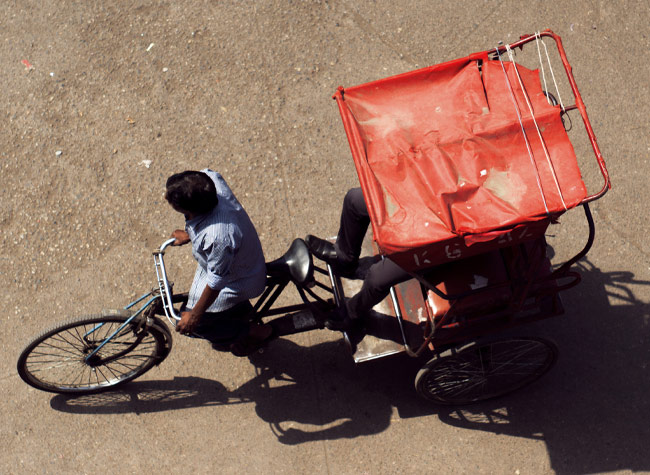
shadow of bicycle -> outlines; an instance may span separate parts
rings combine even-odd
[[[252,355],[250,359],[256,370],[256,376],[236,389],[230,390],[217,381],[196,377],[176,377],[172,380],[135,381],[120,389],[103,393],[73,397],[58,394],[51,401],[51,407],[58,411],[80,414],[154,413],[188,408],[238,404],[254,404],[257,415],[268,423],[280,442],[292,445],[314,440],[350,438],[382,432],[388,427],[395,401],[404,406],[409,398],[419,415],[430,414],[432,409],[418,400],[413,388],[413,378],[418,368],[409,357],[383,360],[361,366],[355,366],[342,342],[328,342],[309,347],[302,347],[289,340],[282,339],[273,343],[265,353]]]
[[[230,401],[225,387],[219,382],[201,378],[191,377],[176,377],[172,380],[157,380],[132,382],[121,389],[91,395],[73,396],[57,395],[51,401],[51,407],[59,411],[80,414],[110,414],[162,412],[187,408],[228,404]]]
[[[463,428],[545,441],[552,467],[557,473],[591,473],[626,469],[638,471],[650,470],[650,457],[646,448],[650,443],[650,379],[647,372],[650,359],[650,305],[636,297],[637,288],[647,293],[648,281],[639,281],[629,272],[604,273],[586,260],[581,262],[582,284],[563,295],[567,315],[521,328],[520,334],[544,336],[555,341],[560,349],[559,362],[551,372],[539,381],[507,397],[461,408],[434,406],[416,396],[412,381],[422,362],[400,355],[354,366],[341,342],[328,342],[304,348],[288,340],[278,340],[265,352],[249,358],[256,369],[256,376],[234,390],[228,390],[219,382],[196,377],[176,378],[170,381],[145,381],[129,383],[123,390],[74,398],[55,395],[51,402],[53,409],[74,413],[141,413],[246,403],[254,404],[258,416],[268,423],[281,443],[300,444],[308,441],[358,437],[382,432],[389,427],[393,410],[403,419],[434,415],[447,424]]]

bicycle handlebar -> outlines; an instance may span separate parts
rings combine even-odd
[[[179,321],[181,318],[176,312],[173,306],[172,299],[172,286],[168,279],[163,257],[165,249],[177,240],[174,238],[170,238],[163,243],[158,250],[153,252],[155,268],[158,280],[158,285],[164,311],[166,316],[171,324],[175,326],[177,321]]]
[[[167,247],[173,244],[176,240],[175,238],[170,238],[161,245],[159,251],[160,252],[162,253]]]

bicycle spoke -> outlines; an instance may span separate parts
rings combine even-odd
[[[70,334],[70,336],[76,339],[83,344],[85,343],[82,335],[79,334],[78,329],[79,328],[73,328],[74,332],[74,334],[69,330],[66,332]],[[60,334],[56,335],[53,335],[53,337],[56,337],[62,335]]]
[[[464,403],[482,400],[504,394],[525,385],[541,376],[550,368],[555,360],[553,346],[539,339],[522,339],[502,340],[480,346],[471,346],[450,355],[432,360],[418,375],[416,383],[419,392],[425,396],[440,402],[455,403]]]
[[[73,341],[66,339],[63,334],[58,334],[60,335],[55,335],[50,339],[54,342],[43,342],[44,345],[49,346],[60,349],[65,348],[73,348],[75,349],[84,348],[88,345],[82,341],[80,341],[77,343],[73,340],[77,340],[76,336],[71,334]],[[57,343],[64,346],[58,346],[53,343]]]
[[[512,366],[528,366],[532,363],[525,362],[524,358],[537,356],[529,354],[540,348],[538,346],[533,344],[528,344],[528,345],[510,349],[500,352],[495,356],[490,356],[490,371],[497,372],[503,367]]]
[[[126,371],[122,370],[119,368],[117,368],[115,362],[111,362],[106,365],[106,368],[110,370],[112,374],[116,374],[116,373],[120,376],[127,374],[132,371],[134,367],[126,367],[127,369]],[[126,365],[122,365],[120,366],[124,366]]]
[[[81,318],[78,324],[64,324],[60,330],[53,330],[20,356],[19,372],[25,381],[38,388],[60,392],[91,392],[113,386],[122,382],[127,381],[147,370],[156,362],[164,336],[160,331],[141,327],[137,332],[133,325],[123,325],[127,320],[121,316]]]
[[[63,333],[55,335],[50,339],[59,343],[69,347],[75,348],[84,347],[85,343],[81,340],[74,334],[70,333],[69,337],[70,339],[66,338],[67,334],[62,332]]]
[[[48,353],[43,353],[43,355],[55,356],[64,353],[62,354],[72,355],[68,357],[78,357],[81,353],[82,355],[82,351],[74,351],[63,348],[51,347],[52,346],[49,347],[53,350],[59,350],[58,352],[56,351],[52,351]]]
[[[70,376],[65,378],[66,382],[68,380],[73,381],[69,384],[66,385],[74,387],[77,385],[75,381],[80,380],[83,378],[83,374],[85,370],[85,368],[77,366],[75,371],[71,371],[75,369],[76,368],[72,368],[70,369],[72,370],[65,374],[69,374]]]
[[[62,362],[59,360],[52,360],[45,362],[37,362],[37,364],[29,364],[30,371],[34,372],[39,371],[46,371],[57,368],[62,368],[68,366],[78,365],[80,361],[76,360],[71,360]],[[43,366],[44,363],[53,363],[48,366]],[[30,369],[34,367],[37,369]]]
[[[458,383],[451,382],[447,388],[442,385],[442,393],[447,397],[458,397],[468,393],[477,388],[485,385],[486,381],[482,380],[483,381],[477,381],[472,384],[468,384],[464,382],[456,382]]]
[[[107,363],[105,366],[106,369],[112,374],[113,378],[117,379],[119,376],[115,373],[111,367],[110,363]]]

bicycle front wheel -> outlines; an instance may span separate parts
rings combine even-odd
[[[171,349],[171,336],[165,324],[156,320],[153,325],[140,325],[138,318],[127,324],[129,312],[117,312],[109,314],[86,316],[65,322],[54,327],[35,338],[21,353],[17,365],[18,373],[26,383],[40,390],[59,393],[86,394],[103,391],[125,383],[138,377],[163,360]]]

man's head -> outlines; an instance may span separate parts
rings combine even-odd
[[[185,171],[173,175],[169,177],[166,183],[166,189],[165,198],[174,209],[182,213],[196,216],[208,213],[217,205],[218,201],[215,185],[211,178],[206,174],[199,171]]]

